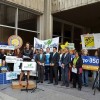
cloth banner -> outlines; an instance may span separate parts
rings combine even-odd
[[[7,72],[6,75],[6,80],[18,79],[17,78],[17,73],[15,72]]]
[[[46,51],[46,48],[49,47],[51,52],[53,51],[53,47],[57,47],[58,50],[59,41],[59,37],[54,38],[45,40],[40,40],[34,37],[34,48],[37,49],[43,48],[44,51]]]
[[[88,70],[90,70],[97,71],[99,67],[99,58],[95,56],[82,56],[83,63],[83,67],[82,65],[83,69]],[[76,56],[74,55],[72,55],[71,58],[71,60]]]
[[[4,45],[0,45],[0,49],[11,50],[15,50],[15,47],[14,46]]]
[[[81,35],[82,47],[82,49],[96,49],[100,48],[100,33],[96,34],[89,34]]]

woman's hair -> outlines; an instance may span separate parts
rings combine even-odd
[[[81,52],[77,51],[76,50],[75,55],[77,53],[80,58],[81,56]]]

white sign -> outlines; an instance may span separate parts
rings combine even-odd
[[[82,47],[82,49],[96,49],[100,48],[100,33],[96,33],[98,34],[89,34],[81,35]]]
[[[15,50],[15,47],[14,46],[4,45],[0,45],[0,49],[11,50]]]
[[[14,72],[18,73],[17,74],[18,76],[21,72],[22,65],[20,64],[24,61],[16,61],[18,62],[14,63]],[[33,69],[30,73],[30,76],[36,76],[36,70],[33,71]],[[26,75],[27,75],[26,71],[25,74]]]
[[[17,57],[15,56],[6,56],[6,63],[16,63],[17,61]]]
[[[49,47],[51,52],[53,51],[53,47],[57,47],[58,50],[59,41],[59,37],[57,37],[55,38],[44,40],[40,40],[36,38],[34,38],[34,48],[37,49],[43,48],[44,51],[46,51],[46,48]]]
[[[36,71],[36,64],[37,66],[36,62],[23,62],[22,65],[22,70],[31,71]]]
[[[69,50],[74,50],[75,48],[75,47],[74,43],[68,43],[68,46]]]
[[[18,79],[17,78],[17,73],[15,72],[7,72],[6,75],[6,80]]]
[[[0,66],[2,66],[2,59],[0,59]]]

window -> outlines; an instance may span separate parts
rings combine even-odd
[[[4,5],[0,3],[0,24],[4,25],[11,26],[15,27],[15,18],[16,8],[10,7],[11,6]]]
[[[19,9],[18,12],[18,28],[23,28],[24,29],[37,31],[37,15],[36,15],[32,13],[27,12]]]

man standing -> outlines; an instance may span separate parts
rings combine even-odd
[[[46,48],[45,59],[45,80],[48,80],[49,76],[49,72],[51,71],[49,71],[50,67],[50,48],[48,47]]]
[[[41,48],[39,52],[40,53],[36,55],[36,59],[35,59],[37,63],[38,75],[38,84],[39,82],[43,83],[44,77],[44,67],[45,59],[45,55],[43,53],[43,49]]]
[[[62,82],[63,80],[62,86],[70,87],[69,86],[69,74],[68,76],[69,68],[69,64],[71,61],[71,55],[69,53],[69,48],[67,46],[65,49],[65,52],[62,56],[61,60],[62,72]]]
[[[58,85],[58,73],[59,59],[59,53],[57,53],[57,47],[53,47],[53,54],[51,54],[50,61],[51,62],[50,65],[50,82],[48,84],[54,83],[53,82],[53,76],[54,74],[55,81],[54,85]]]

